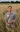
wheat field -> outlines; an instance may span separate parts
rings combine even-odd
[[[8,31],[8,29],[6,29],[4,21],[3,23],[4,19],[4,15],[7,11],[8,6],[12,6],[12,10],[16,13],[16,26],[14,30],[14,32],[20,32],[20,4],[0,4],[0,32],[11,32],[10,30]],[[10,29],[10,28],[9,27],[9,29]]]

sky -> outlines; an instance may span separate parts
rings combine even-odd
[[[14,1],[20,1],[20,0],[0,0],[0,2],[4,1],[3,2],[7,1],[11,2],[12,1],[16,2]]]

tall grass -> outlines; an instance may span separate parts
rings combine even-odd
[[[8,31],[9,30],[5,27],[4,16],[7,11],[6,12],[2,12],[4,13],[0,12],[0,32],[12,32],[10,30]],[[20,32],[20,9],[16,9],[16,14],[17,12],[16,17],[16,24],[14,30],[14,32]],[[10,28],[9,27],[9,29],[10,29]]]

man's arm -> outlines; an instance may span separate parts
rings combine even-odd
[[[5,14],[5,23],[8,24],[7,21],[7,14]]]
[[[14,14],[13,18],[13,22],[16,22],[16,15]]]

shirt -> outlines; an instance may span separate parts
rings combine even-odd
[[[15,20],[16,16],[14,12],[11,12],[9,16],[8,11],[5,15],[5,20],[8,22],[12,22],[12,20]]]

